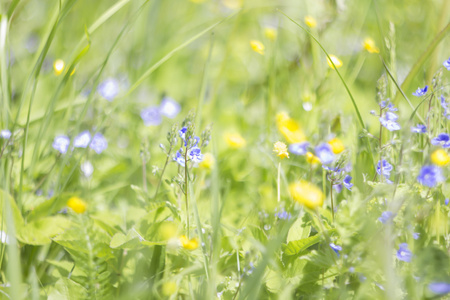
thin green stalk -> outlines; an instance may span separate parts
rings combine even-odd
[[[155,193],[153,197],[153,199],[155,199],[157,195],[162,182],[163,176],[164,174],[169,161],[171,152],[173,148],[172,145],[169,149],[165,163],[161,173],[161,175],[158,182]]]
[[[184,166],[185,174],[185,180],[184,191],[185,195],[186,211],[186,220],[187,236],[188,240],[190,238],[190,234],[189,213],[189,206],[188,189],[188,185],[189,181],[188,176],[188,159],[187,157],[188,149],[186,146],[185,153],[185,168]]]
[[[277,202],[280,203],[280,194],[281,178],[281,160],[278,165],[278,169],[277,184]]]

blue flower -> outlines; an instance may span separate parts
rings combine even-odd
[[[334,153],[333,153],[331,148],[329,144],[325,143],[322,143],[315,148],[315,151],[317,156],[324,165],[329,164],[333,162],[335,157]]]
[[[11,136],[11,131],[6,129],[0,131],[0,136],[4,139],[9,139]]]
[[[52,144],[52,147],[56,150],[60,152],[62,154],[66,153],[70,144],[70,138],[64,135],[58,135],[60,136],[56,136]]]
[[[304,142],[300,143],[297,143],[289,145],[289,152],[296,155],[304,155],[307,153],[307,149],[310,144],[309,142]]]
[[[183,167],[185,167],[185,159],[183,155],[181,153],[181,148],[178,152],[177,150],[176,156],[174,157],[174,161],[175,161],[180,165]]]
[[[159,125],[162,121],[162,120],[159,109],[156,107],[147,107],[142,110],[140,114],[141,117],[144,122],[145,126],[155,126]]]
[[[179,135],[180,137],[184,142],[185,138],[185,134],[187,130],[187,127],[182,127],[179,131]]]
[[[426,133],[427,131],[427,129],[425,125],[421,124],[417,124],[417,126],[415,127],[411,127],[411,132],[420,133]]]
[[[329,245],[335,252],[338,256],[339,257],[340,253],[339,255],[339,251],[342,251],[342,247],[334,244],[335,243],[330,243]]]
[[[337,185],[333,185],[333,187],[337,193],[340,193],[342,191],[343,185],[341,184],[335,184]]]
[[[346,176],[343,181],[343,184],[350,192],[352,187],[353,187],[353,183],[349,182],[353,179],[352,178],[350,175],[346,175]]]
[[[408,245],[407,243],[403,243],[399,245],[399,249],[397,252],[397,258],[402,261],[409,262],[411,261],[412,257],[412,252],[408,249]]]
[[[411,95],[413,95],[419,97],[420,97],[426,94],[428,90],[428,86],[427,85],[422,89],[419,87],[416,91],[416,92]]]
[[[171,119],[176,117],[180,111],[181,109],[180,105],[173,99],[169,97],[164,97],[159,107],[159,113]]]
[[[104,98],[109,101],[111,101],[118,95],[119,91],[119,83],[116,79],[110,78],[108,78],[99,85],[97,89],[100,95]]]
[[[444,295],[450,293],[450,283],[444,282],[433,282],[428,285],[429,290],[436,294]],[[449,67],[450,69],[450,66]]]
[[[277,213],[275,213],[275,217],[276,217],[283,220],[290,220],[291,218],[291,214],[287,212],[283,209],[281,212]]]
[[[73,142],[74,147],[81,148],[85,148],[88,146],[91,139],[91,135],[89,131],[84,131],[78,135],[74,138],[74,144]]]
[[[201,153],[201,149],[197,147],[194,147],[189,150],[189,157],[194,163],[198,163],[202,161],[203,159],[203,154]]]
[[[90,144],[90,148],[92,149],[98,154],[102,153],[107,147],[108,145],[106,138],[100,133],[96,133],[93,138],[91,143]]]
[[[391,221],[394,217],[394,214],[393,213],[389,211],[386,211],[381,214],[381,217],[378,218],[378,219],[381,223],[386,224],[386,223]]]
[[[388,178],[390,177],[390,173],[393,169],[393,166],[384,159],[383,158],[382,162],[378,162],[376,170],[379,175],[382,175],[386,178]],[[382,174],[381,173],[382,171]]]
[[[391,112],[386,112],[385,116],[379,118],[381,125],[388,129],[389,131],[393,131],[400,130],[401,128],[399,124],[397,122],[398,117],[395,113]]]
[[[449,148],[450,146],[450,136],[446,133],[441,133],[436,137],[431,140],[431,144],[434,145],[440,145],[444,148]]]
[[[413,237],[415,240],[419,239],[420,235],[420,233],[415,233],[417,232],[413,233]]]
[[[449,203],[449,198],[446,198],[445,201],[445,205],[448,205]]]
[[[385,101],[381,101],[380,103],[380,107],[383,109],[387,107],[389,110],[389,111],[393,112],[394,111],[398,111],[398,108],[395,108],[395,107],[390,101],[386,107],[387,102]]]
[[[446,69],[450,71],[450,57],[448,60],[444,61],[443,65]]]
[[[418,182],[425,186],[430,187],[430,188],[435,186],[439,183],[443,181],[444,181],[444,177],[443,177],[441,168],[438,167],[433,165],[425,165],[427,166],[423,166],[417,178]]]

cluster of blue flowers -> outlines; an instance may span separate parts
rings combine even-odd
[[[98,132],[92,138],[90,133],[87,129],[75,137],[73,143],[73,147],[78,148],[87,148],[88,146],[98,154],[102,153],[108,147],[108,143],[106,139],[102,134]],[[70,138],[65,135],[59,135],[55,137],[52,146],[53,148],[58,151],[62,154],[66,153],[69,147],[70,143]]]
[[[146,126],[155,126],[159,125],[162,121],[162,116],[165,116],[171,119],[175,118],[181,110],[180,105],[173,99],[169,97],[164,97],[160,105],[158,106],[152,106],[145,108],[141,111],[140,115]]]
[[[431,188],[436,186],[439,183],[444,181],[444,177],[442,173],[442,169],[436,166],[432,165],[427,165],[423,166],[417,178],[418,182],[423,185]]]
[[[200,148],[198,146],[200,139],[199,137],[186,137],[187,127],[184,127],[179,130],[179,135],[183,142],[184,148],[183,147],[178,150],[174,158],[177,163],[183,167],[185,167],[186,162],[186,158],[184,154],[187,150],[187,155],[188,161],[191,161],[195,163],[200,163],[203,159],[203,155]],[[190,141],[195,141],[193,145],[189,147]]]
[[[379,120],[382,126],[386,128],[390,131],[396,131],[401,129],[401,126],[399,125],[397,121],[398,119],[398,115],[393,112],[398,111],[398,109],[391,103],[386,101],[382,101],[380,102],[381,114]],[[385,109],[389,110],[384,113],[383,113]]]
[[[385,178],[387,183],[391,183],[393,182],[389,180],[391,173],[393,169],[393,166],[388,162],[384,159],[383,160],[378,162],[376,170],[376,172],[380,175]]]

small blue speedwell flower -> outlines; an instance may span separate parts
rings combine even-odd
[[[180,105],[173,99],[169,97],[164,97],[159,107],[159,110],[160,114],[165,116],[171,119],[175,118],[177,116],[181,109]]]
[[[394,218],[394,214],[393,213],[389,211],[386,211],[381,214],[381,215],[382,216],[377,219],[382,223],[385,224],[389,222]]]
[[[388,179],[389,179],[392,169],[393,171],[393,166],[388,162],[384,159],[383,160],[378,162],[376,170],[378,174],[383,176],[390,182]]]
[[[10,130],[4,129],[5,130],[1,130],[0,133],[1,138],[5,139],[9,139],[11,136],[12,135]]]
[[[450,70],[450,57],[448,60],[444,61],[443,65],[449,72]]]
[[[431,144],[434,145],[440,145],[444,148],[449,148],[450,146],[450,136],[446,133],[441,133],[436,137],[431,140]]]
[[[322,143],[315,148],[316,156],[320,159],[321,163],[326,165],[332,163],[334,160],[335,156],[329,144],[325,143]]]
[[[396,131],[401,129],[401,127],[398,123],[397,121],[398,117],[395,113],[389,111],[387,112],[386,112],[384,116],[380,117],[380,121],[381,125],[388,129],[390,131]]]
[[[307,151],[308,153],[307,148],[309,147],[310,143],[308,142],[304,142],[300,143],[297,143],[289,145],[289,152],[295,155],[306,155]]]
[[[342,251],[342,247],[334,244],[335,243],[330,243],[329,245],[337,255],[338,257],[340,256],[339,251]]]
[[[407,243],[403,243],[399,245],[399,249],[397,252],[397,258],[402,261],[409,262],[411,261],[412,257],[412,252],[408,249],[408,245]]]
[[[352,187],[353,187],[353,183],[349,182],[352,180],[352,177],[348,175],[347,174],[343,181],[343,184],[350,192]]]
[[[444,282],[433,282],[428,285],[429,290],[436,294],[443,295],[450,293],[450,283]],[[449,71],[450,69],[450,62],[449,63]],[[448,60],[450,61],[450,59]]]
[[[70,142],[70,138],[64,135],[58,135],[60,136],[56,136],[52,144],[52,147],[56,150],[63,154],[67,152]]]
[[[200,148],[198,146],[200,139],[199,137],[189,137],[191,136],[186,137],[187,127],[184,127],[179,130],[179,135],[183,141],[183,142],[185,148],[182,147],[175,155],[174,160],[181,166],[185,167],[186,163],[185,151],[187,151],[187,158],[191,161],[195,163],[199,163],[199,162],[203,161],[203,155]]]
[[[443,177],[441,168],[438,167],[433,165],[425,165],[427,166],[423,166],[417,178],[418,182],[423,185],[429,187],[434,187],[439,183],[444,181],[444,177]]]
[[[106,138],[100,133],[96,133],[93,138],[91,143],[90,144],[90,148],[92,149],[98,154],[102,153],[108,146],[108,144]]]
[[[140,114],[141,117],[144,122],[145,126],[156,126],[160,124],[161,124],[162,120],[159,109],[156,107],[147,107],[142,110]]]
[[[116,79],[112,78],[108,78],[99,85],[97,89],[100,95],[107,100],[111,102],[118,94],[119,92],[119,83]]]
[[[417,91],[412,94],[415,96],[420,97],[426,94],[428,90],[428,85],[426,85],[422,90],[420,87],[416,90]]]
[[[77,148],[85,148],[88,146],[91,139],[91,135],[89,131],[85,130],[87,131],[84,131],[75,137],[73,145]]]
[[[417,124],[417,126],[413,127],[411,127],[411,132],[418,133],[426,133],[427,131],[427,129],[425,125],[421,124]]]

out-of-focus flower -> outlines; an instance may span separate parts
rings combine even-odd
[[[243,1],[244,0],[222,0],[223,5],[228,8],[231,9],[238,9],[242,7]]]
[[[343,181],[343,184],[350,192],[352,187],[353,187],[353,183],[349,182],[353,179],[352,178],[350,175],[346,175],[346,176]]]
[[[448,205],[449,203],[450,198],[449,200],[449,198],[446,198],[444,203],[446,204],[444,205]]]
[[[395,113],[391,112],[386,112],[385,116],[379,118],[381,125],[388,129],[390,131],[396,131],[401,129],[400,125],[397,122],[398,117]]]
[[[306,161],[311,164],[317,164],[321,163],[320,159],[312,153],[311,152],[307,152],[306,155]]]
[[[412,252],[408,249],[408,245],[407,243],[403,243],[399,245],[399,249],[397,252],[397,258],[402,261],[409,262],[411,261],[412,257]]]
[[[175,282],[171,281],[167,282],[164,282],[162,285],[161,290],[162,294],[166,297],[168,297],[176,293],[177,289],[177,285]],[[201,0],[201,2],[196,2],[200,0],[190,0],[195,3],[199,3],[203,2],[203,0]]]
[[[450,136],[446,133],[441,133],[436,137],[432,139],[431,140],[431,144],[434,145],[440,145],[444,148],[449,148],[450,146]]]
[[[62,154],[66,153],[68,149],[70,142],[70,138],[65,135],[60,135],[56,136],[52,144],[52,147],[56,150],[60,152]]]
[[[203,160],[199,163],[199,167],[203,169],[210,170],[214,167],[215,163],[215,161],[214,156],[210,153],[205,153],[203,156]]]
[[[224,139],[225,137],[225,141],[228,145],[228,146],[232,148],[237,149],[244,147],[246,145],[246,141],[241,135],[236,133],[234,134],[233,134],[227,133],[229,134],[225,134]]]
[[[305,140],[305,136],[301,128],[300,124],[291,118],[290,118],[288,114],[284,112],[281,112],[277,114],[276,119],[277,127],[280,132],[288,142],[289,143],[299,143],[304,141]]]
[[[414,232],[413,234],[413,238],[416,240],[418,240],[420,236],[420,233],[418,233]]]
[[[450,157],[445,150],[441,149],[437,149],[439,150],[435,150],[431,155],[431,159],[432,163],[439,166],[443,166],[447,165],[450,161]]]
[[[160,111],[161,110],[156,107],[147,107],[142,110],[140,114],[141,117],[144,122],[145,126],[156,126],[160,124],[161,124],[162,120],[161,113],[160,115]]]
[[[5,139],[9,139],[11,136],[12,135],[10,130],[6,129],[4,129],[0,131],[0,134],[1,138]]]
[[[289,146],[289,152],[294,154],[295,155],[306,155],[307,151],[308,153],[307,149],[310,143],[308,142],[301,142],[303,143],[299,143],[291,144]]]
[[[417,126],[413,127],[411,127],[411,132],[418,133],[426,133],[427,131],[427,129],[425,125],[421,124],[417,124]]]
[[[444,61],[443,65],[446,69],[450,71],[450,57],[448,60]]]
[[[291,214],[287,212],[283,209],[281,212],[275,213],[275,217],[279,218],[277,219],[286,220],[290,220],[291,218]]]
[[[92,149],[98,154],[102,153],[103,151],[107,149],[108,145],[106,138],[100,133],[96,133],[93,138],[91,143],[90,144],[90,148]]]
[[[185,137],[186,139],[185,135],[187,131],[187,127],[182,127],[178,132],[180,137],[183,141],[185,141]]]
[[[197,249],[199,245],[198,240],[197,238],[189,239],[184,235],[180,236],[179,240],[183,248],[189,250],[193,250]]]
[[[275,41],[277,38],[278,33],[276,28],[272,27],[265,27],[264,30],[264,34],[266,38],[272,41]]]
[[[380,162],[380,161],[378,162],[376,170],[379,175],[383,175],[384,177],[388,179],[390,176],[391,171],[393,170],[393,166],[388,162],[384,159]]]
[[[73,142],[74,147],[79,148],[86,148],[89,144],[91,139],[91,135],[89,131],[84,131],[78,135],[74,138],[74,144]]]
[[[273,152],[275,152],[277,156],[281,158],[281,159],[285,158],[289,158],[289,155],[287,147],[283,142],[278,141],[278,142],[275,143],[274,146]]]
[[[394,214],[392,212],[388,211],[384,211],[383,213],[382,211],[381,217],[378,218],[378,219],[381,223],[386,224],[386,223],[391,221],[394,217]]]
[[[175,118],[179,113],[181,109],[180,105],[173,99],[169,97],[164,97],[159,107],[159,110],[160,114],[165,116],[171,119]]]
[[[389,101],[389,98],[388,101],[382,101],[378,104],[381,106],[379,107],[383,109],[388,108],[388,110],[392,112],[397,111],[398,111],[398,108],[395,107],[394,104]]]
[[[311,16],[305,16],[304,21],[307,26],[311,28],[315,28],[317,26],[317,22],[316,22],[315,18],[314,18]]]
[[[63,72],[65,65],[64,61],[62,59],[58,59],[54,62],[53,67],[54,71],[56,75],[60,75]]]
[[[378,47],[376,47],[374,40],[373,40],[370,38],[366,38],[363,43],[364,48],[370,53],[378,53],[380,52]]]
[[[335,69],[334,65],[333,67],[333,62],[337,69],[338,68],[342,67],[343,63],[339,58],[334,55],[330,54],[328,59],[328,56],[327,58],[327,62],[330,68]]]
[[[10,243],[10,239],[6,232],[2,230],[0,232],[0,242],[3,244],[8,244]]]
[[[328,143],[331,147],[331,149],[334,154],[338,154],[344,151],[345,149],[345,147],[341,140],[337,138],[334,138],[330,140],[329,139]]]
[[[330,243],[329,245],[332,249],[338,256],[338,257],[340,256],[339,251],[342,251],[342,247],[334,244],[335,243]]]
[[[418,182],[423,185],[429,187],[434,187],[439,183],[444,181],[444,179],[441,168],[431,165],[425,165],[427,166],[423,166],[417,178]]]
[[[428,85],[426,85],[422,90],[420,87],[416,90],[417,91],[412,94],[415,96],[420,97],[426,94],[428,90]]]
[[[80,214],[84,213],[86,210],[87,205],[86,204],[83,200],[78,197],[76,197],[74,196],[69,199],[67,203],[67,206],[72,209],[75,213]]]
[[[116,79],[112,78],[108,78],[99,85],[97,89],[100,95],[104,98],[109,101],[111,101],[118,95],[119,91],[119,83]]]
[[[87,178],[89,178],[93,173],[94,169],[92,163],[88,161],[86,161],[81,164],[80,168],[83,173],[83,175]]]
[[[318,187],[311,183],[302,180],[296,183],[290,184],[289,188],[291,195],[295,201],[311,209],[315,209],[323,205],[324,197],[323,193]]]
[[[201,149],[197,147],[194,147],[189,150],[189,154],[188,155],[191,161],[193,161],[195,163],[200,163],[203,159],[203,154],[201,153]]]
[[[321,163],[326,165],[331,163],[334,161],[335,157],[335,156],[330,145],[325,143],[318,145],[315,149],[316,154],[319,159],[320,159]]]
[[[250,45],[252,49],[252,50],[262,55],[264,55],[265,46],[260,41],[256,40],[252,40],[250,41]]]
[[[183,155],[181,153],[181,149],[178,151],[177,152],[174,158],[174,159],[177,163],[183,167],[185,167],[185,159]]]
[[[429,290],[436,294],[443,295],[450,293],[450,283],[444,282],[433,282],[428,285]],[[450,69],[450,66],[449,67]]]

